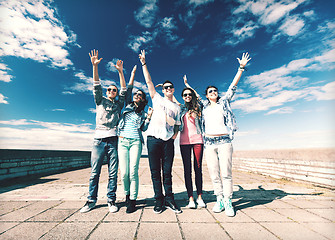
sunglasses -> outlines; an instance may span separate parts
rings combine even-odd
[[[117,89],[115,88],[108,88],[107,91],[110,91],[117,92]]]
[[[217,90],[216,89],[212,89],[208,91],[208,93],[217,92]]]
[[[164,90],[169,89],[173,89],[175,87],[172,85],[166,85],[162,87],[164,88],[162,89],[166,89]]]
[[[141,94],[143,93],[138,92],[133,95],[135,96],[136,95],[140,97],[144,96]]]
[[[188,96],[192,97],[192,94],[190,93],[185,93],[184,92],[183,97],[187,97]]]

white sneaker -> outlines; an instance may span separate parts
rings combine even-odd
[[[233,217],[235,214],[235,212],[233,208],[231,199],[224,199],[223,201],[226,215],[230,217]]]
[[[108,203],[109,211],[112,213],[114,213],[118,211],[118,207],[116,205],[114,201],[109,201]]]
[[[95,201],[87,201],[83,207],[82,207],[80,211],[81,213],[85,213],[91,210],[95,207],[96,203]]]
[[[222,212],[224,209],[224,205],[222,200],[220,199],[218,199],[214,206],[212,210],[213,212],[218,213]]]
[[[189,201],[189,203],[186,207],[190,209],[196,209],[196,206],[194,201]]]
[[[206,205],[204,201],[202,200],[204,199],[197,199],[197,205],[201,208],[206,208]]]

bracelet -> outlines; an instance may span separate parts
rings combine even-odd
[[[245,67],[243,67],[239,66],[238,70],[244,71],[245,69],[246,71]]]
[[[143,66],[147,64],[145,63],[143,64],[141,65]]]

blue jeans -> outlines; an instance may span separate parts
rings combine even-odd
[[[109,177],[108,176],[107,195],[108,201],[116,201],[117,178],[118,164],[118,159],[117,148],[118,140],[116,136],[111,137],[100,139],[94,139],[93,149],[91,155],[91,174],[89,182],[89,192],[88,201],[97,201],[98,187],[101,169],[105,156],[107,156],[108,169],[108,173]]]
[[[138,170],[142,149],[142,143],[140,139],[134,139],[122,137],[119,137],[118,144],[118,151],[119,161],[121,176],[123,182],[125,195],[130,195],[130,200],[135,200],[137,199],[139,184]]]
[[[168,200],[173,200],[172,183],[172,168],[174,157],[174,140],[170,139],[166,141],[151,136],[147,136],[147,143],[149,163],[151,174],[152,181],[156,200],[160,200],[164,199],[162,188],[162,183],[161,170],[163,173],[163,182],[165,193],[165,198]]]

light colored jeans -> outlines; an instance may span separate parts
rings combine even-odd
[[[142,148],[142,142],[138,139],[133,139],[129,138],[119,137],[118,148],[119,163],[121,175],[121,178],[123,182],[125,195],[130,195],[130,200],[136,200],[138,194],[139,182],[138,171],[139,165],[139,161],[141,156]]]
[[[228,142],[230,143],[226,143],[207,145],[205,143],[204,153],[211,179],[213,184],[214,192],[215,196],[222,196],[222,195],[226,198],[232,198],[233,191],[232,172],[232,156],[233,150],[232,143]],[[222,179],[221,177],[222,174]]]

